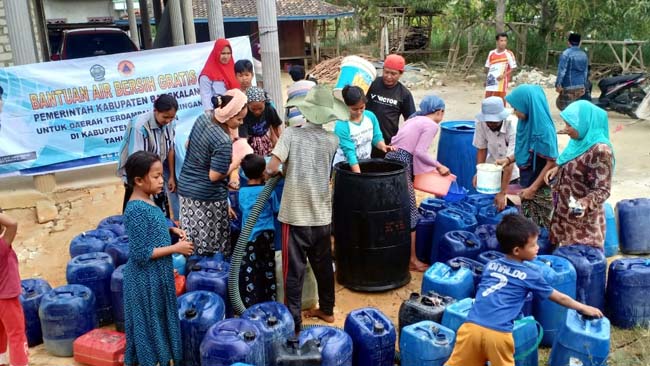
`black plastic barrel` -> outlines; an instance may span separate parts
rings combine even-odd
[[[349,289],[368,292],[383,291],[401,287],[410,281],[409,263],[410,249],[410,218],[409,195],[405,167],[401,162],[379,159],[359,160],[361,174],[351,172],[348,164],[343,162],[335,166],[333,205],[333,218],[336,254],[336,270],[338,282]]]

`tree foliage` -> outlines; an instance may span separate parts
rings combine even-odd
[[[575,31],[585,34],[591,34],[592,38],[611,39],[625,38],[644,39],[650,38],[650,0],[540,0],[536,1],[524,0],[507,0],[505,20],[535,24],[542,39],[553,32],[564,34],[569,31]],[[425,10],[439,12],[444,19],[444,23],[461,28],[475,24],[481,21],[494,21],[496,8],[494,0],[329,0],[335,4],[350,6],[357,12],[362,25],[371,29],[379,24],[379,15],[381,6],[403,6],[414,12]]]
[[[543,60],[548,49],[560,49],[565,45],[567,33],[573,31],[580,33],[586,38],[601,40],[650,40],[650,0],[506,0],[505,22],[518,22],[532,24],[528,31],[527,61],[536,62]],[[436,13],[431,40],[433,48],[447,49],[449,45],[465,39],[469,29],[473,35],[472,43],[480,43],[481,50],[492,46],[496,15],[496,3],[503,0],[326,0],[336,4],[350,6],[356,10],[354,26],[360,33],[369,36],[365,39],[372,42],[378,38],[381,23],[382,6],[402,6],[411,14],[418,14],[424,11],[428,13]],[[650,48],[643,52],[648,56]],[[603,56],[612,57],[605,52]]]

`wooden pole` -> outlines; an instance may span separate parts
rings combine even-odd
[[[314,21],[312,20],[308,20],[310,21],[306,21],[306,22],[308,29],[309,35],[310,53],[312,64],[312,65],[316,65],[317,64],[315,56],[314,31]]]
[[[316,21],[315,26],[315,33],[314,31],[315,37],[314,35],[315,40],[316,58],[316,63],[320,63],[320,37],[321,27],[318,23],[318,21]]]
[[[129,22],[129,31],[130,37],[133,43],[140,49],[140,42],[134,6],[133,1],[135,0],[126,0],[128,18]]]
[[[196,43],[196,36],[194,23],[193,8],[192,1],[182,1],[182,11],[183,25],[185,40],[185,44],[192,44]]]
[[[148,6],[148,0],[139,0],[139,7],[141,23],[141,29],[143,41],[143,48],[148,49],[153,48],[153,43],[151,30],[150,17]],[[158,0],[154,0],[154,4],[155,2]]]
[[[171,24],[172,36],[172,44],[175,46],[184,44],[184,36],[180,0],[167,0],[167,7],[169,7],[169,11]]]
[[[264,75],[264,86],[276,105],[276,110],[280,111],[284,111],[280,72],[280,63],[276,2],[265,0],[257,0],[258,25],[261,48],[262,67]],[[278,113],[283,119],[284,113]]]
[[[162,4],[161,0],[153,0],[153,8],[155,23],[158,27],[160,23],[162,18]]]
[[[340,21],[337,17],[334,22],[335,22],[335,36],[336,52],[336,56],[340,56],[340,44],[339,35]]]
[[[223,16],[222,5],[221,0],[208,0],[207,3],[209,32],[211,40],[215,40],[219,38],[225,38],[225,33],[223,21]]]
[[[505,24],[504,23],[505,19],[506,1],[507,0],[496,0],[496,33],[499,33],[504,32],[505,28]]]

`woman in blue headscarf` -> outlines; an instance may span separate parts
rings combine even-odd
[[[603,204],[610,195],[611,184],[614,161],[613,147],[609,139],[608,119],[606,111],[586,101],[576,101],[571,104],[560,114],[566,124],[566,130],[571,139],[567,146],[557,160],[558,167],[551,169],[547,174],[546,180],[552,182],[554,194],[554,210],[550,228],[551,242],[556,245],[561,245],[578,243],[595,246],[603,250],[606,224]]]
[[[514,108],[514,112],[519,119],[517,127],[516,140],[514,156],[508,156],[504,159],[498,160],[497,164],[506,166],[515,162],[520,170],[520,184],[523,189],[519,194],[522,201],[522,207],[524,215],[530,218],[541,227],[549,228],[552,209],[551,189],[544,181],[545,174],[556,165],[554,161],[558,158],[557,137],[555,127],[550,112],[546,96],[542,88],[536,85],[519,85],[505,99]]]
[[[413,184],[414,175],[431,172],[435,170],[443,176],[451,174],[449,169],[440,163],[429,154],[429,148],[439,129],[438,125],[444,118],[445,104],[442,99],[434,95],[426,95],[420,103],[420,110],[412,115],[408,119],[392,139],[392,151],[386,154],[386,159],[400,161],[406,165],[406,169],[410,201],[411,254],[410,259],[410,269],[416,271],[425,271],[428,266],[417,259],[415,252],[415,231],[418,215]]]

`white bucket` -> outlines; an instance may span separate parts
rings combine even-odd
[[[479,193],[490,194],[495,194],[501,192],[501,183],[503,167],[495,164],[483,163],[476,166],[477,172],[477,184],[476,189]]]
[[[342,60],[340,74],[336,85],[334,88],[334,96],[342,100],[342,89],[347,85],[354,85],[359,87],[366,93],[377,75],[376,69],[372,63],[358,56],[347,56]]]

